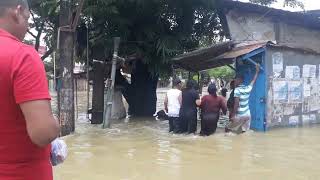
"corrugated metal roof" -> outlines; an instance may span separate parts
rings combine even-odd
[[[183,55],[173,58],[172,60],[175,65],[179,67],[187,70],[196,72],[202,70],[211,68],[211,66],[219,66],[224,65],[220,63],[222,62],[216,62],[212,59],[214,59],[218,56],[226,52],[231,50],[234,46],[234,44],[231,40],[227,42],[219,43],[206,48],[202,48],[198,50],[183,54]]]
[[[267,45],[267,42],[255,42],[255,44],[235,44],[231,42],[227,42],[229,43],[224,43],[212,46],[208,48],[203,49],[192,52],[186,54],[173,59],[173,63],[177,66],[184,69],[195,72],[213,68],[222,66],[232,64],[235,58],[244,55]],[[228,47],[225,46],[228,45]]]
[[[234,59],[242,56],[252,52],[260,48],[267,47],[281,48],[290,49],[297,51],[301,51],[306,53],[310,53],[320,55],[320,53],[308,49],[302,48],[297,48],[276,44],[270,41],[268,42],[254,42],[254,44],[232,44],[233,48],[231,47],[226,49],[221,48],[221,45],[213,46],[206,48],[206,51],[202,51],[200,54],[198,50],[196,53],[191,52],[181,57],[174,58],[173,61],[174,64],[184,69],[195,72],[209,69],[226,65],[234,63]],[[206,55],[211,54],[210,57]],[[207,52],[211,50],[213,52]],[[223,49],[223,51],[220,50]]]
[[[253,44],[249,45],[241,46],[236,47],[230,51],[223,54],[215,58],[218,59],[233,59],[238,57],[249,53],[257,49],[264,47],[269,43],[267,42],[262,42],[264,43]]]

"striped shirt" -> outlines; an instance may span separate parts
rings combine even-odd
[[[237,111],[237,116],[250,116],[249,102],[250,94],[252,90],[253,87],[250,85],[246,86],[244,85],[240,85],[240,86],[236,88],[234,92],[234,96],[235,98],[239,98],[239,107]]]

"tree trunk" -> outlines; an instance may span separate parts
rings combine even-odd
[[[94,62],[93,67],[94,72],[93,79],[93,86],[92,105],[92,116],[91,123],[94,124],[101,124],[103,121],[104,101],[104,86],[105,88],[104,81],[105,69],[103,63],[104,62]]]
[[[60,87],[58,90],[58,101],[59,113],[61,129],[61,135],[63,136],[71,134],[75,130],[74,97],[73,69],[73,59],[74,35],[72,32],[62,31],[61,30],[60,37],[59,60],[60,73],[59,77],[61,77],[60,82]],[[69,25],[70,21],[70,1],[61,1],[60,20],[60,27],[64,26]]]
[[[123,93],[129,105],[129,109],[128,111],[129,115],[133,116],[146,117],[153,116],[153,115],[156,111],[157,97],[156,92],[158,80],[158,77],[154,76],[148,71],[148,67],[139,60],[137,60],[136,63],[135,68],[133,68],[133,70],[131,74],[131,84],[126,86],[124,87],[126,87]]]

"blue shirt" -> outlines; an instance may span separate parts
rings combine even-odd
[[[249,102],[250,94],[252,90],[253,87],[250,85],[246,86],[244,85],[240,85],[240,86],[236,88],[234,92],[234,96],[235,98],[239,98],[239,107],[237,111],[237,116],[250,116]]]

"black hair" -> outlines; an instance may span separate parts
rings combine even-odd
[[[28,1],[29,0],[0,0],[0,16],[3,16],[6,11],[4,11],[8,8],[11,8],[16,6],[21,5],[27,8],[29,8]]]
[[[230,83],[230,89],[234,89],[235,87],[235,80],[232,80]]]
[[[216,84],[213,84],[213,83],[209,85],[208,88],[208,93],[213,96],[217,96],[217,89]]]
[[[181,80],[177,78],[178,79],[173,79],[172,84],[173,82],[173,86],[176,86],[181,83]]]
[[[197,88],[197,84],[195,80],[188,80],[186,84],[186,89],[196,89]]]
[[[227,95],[228,90],[225,88],[224,87],[221,91],[221,95],[224,97],[228,96]]]

